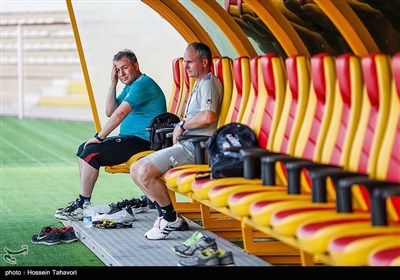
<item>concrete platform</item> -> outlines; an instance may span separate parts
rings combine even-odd
[[[157,211],[152,209],[145,213],[136,214],[137,220],[133,222],[133,228],[121,229],[109,229],[87,228],[83,227],[83,222],[79,221],[69,222],[63,221],[64,225],[72,225],[79,239],[103,261],[106,266],[176,266],[180,258],[171,249],[173,246],[182,244],[187,239],[197,230],[202,231],[205,236],[211,236],[216,238],[218,248],[228,251],[232,251],[233,253],[236,266],[270,266],[270,264],[255,256],[247,253],[241,248],[217,235],[202,228],[197,224],[187,219],[191,229],[188,231],[176,231],[171,233],[166,239],[160,240],[148,240],[144,237],[144,233],[152,227],[157,215]]]

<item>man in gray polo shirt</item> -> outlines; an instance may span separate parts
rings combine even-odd
[[[165,184],[159,177],[171,168],[185,164],[194,163],[194,148],[192,142],[183,140],[178,142],[177,137],[181,135],[205,135],[210,136],[216,130],[222,102],[223,90],[220,80],[211,72],[212,58],[210,47],[202,43],[196,42],[188,45],[184,54],[184,68],[187,72],[189,76],[196,79],[191,97],[186,106],[184,119],[176,126],[173,132],[173,138],[174,146],[155,152],[131,165],[130,173],[133,180],[146,195],[155,205],[159,212],[159,216],[150,230],[146,232],[144,236],[148,239],[153,240],[164,239],[171,231],[184,229],[188,227],[187,223],[174,209]]]

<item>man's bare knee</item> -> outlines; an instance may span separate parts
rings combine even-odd
[[[143,165],[138,162],[134,163],[130,166],[130,174],[135,183],[137,183],[138,177],[138,171],[141,167]]]
[[[144,166],[142,166],[136,170],[137,179],[144,184],[149,180],[151,176],[149,171],[148,170],[148,169],[145,164]]]
[[[144,164],[137,170],[137,175],[138,179],[141,182],[145,185],[147,185],[150,183],[154,180],[158,178],[161,174],[157,167],[150,162],[148,162]]]

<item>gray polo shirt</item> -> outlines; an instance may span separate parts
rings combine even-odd
[[[218,120],[221,108],[223,94],[223,90],[222,85],[219,79],[210,71],[200,82],[194,84],[193,91],[191,96],[186,106],[185,115],[185,119],[189,120],[193,117],[198,113],[202,111],[210,110],[216,113],[217,117],[212,124],[209,125],[209,126],[196,129],[189,129],[184,132],[184,135],[211,135],[217,128]]]

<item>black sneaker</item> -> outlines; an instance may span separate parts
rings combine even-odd
[[[113,203],[109,204],[110,210],[105,214],[113,214],[120,211],[126,207],[127,207],[128,200],[126,199],[119,202],[115,203]]]
[[[145,201],[149,208],[150,209],[156,209],[156,208],[153,202],[149,199],[148,199],[146,195],[143,195],[142,194],[141,199]]]
[[[62,243],[70,243],[78,240],[77,236],[75,234],[74,230],[72,226],[67,226],[69,227],[65,227],[61,229],[60,230],[60,239]]]
[[[132,208],[135,213],[139,213],[146,212],[149,210],[147,203],[148,202],[137,198],[133,198],[129,200],[128,199],[124,199],[120,202],[114,203],[109,204],[110,210],[107,214],[113,214],[120,211],[124,209]]]
[[[172,249],[176,254],[182,257],[190,257],[194,256],[196,252],[201,251],[203,251],[207,249],[212,249],[216,251],[218,250],[218,247],[215,238],[209,237],[204,236],[202,232],[200,231],[196,231],[195,233],[182,244],[181,245],[173,246]]]
[[[47,226],[42,228],[41,232],[37,235],[33,235],[31,239],[31,242],[35,244],[40,244],[51,245],[60,244],[61,242],[61,236],[60,231],[59,229],[54,227],[54,225],[50,225],[52,226]]]
[[[54,216],[59,219],[66,220],[82,220],[83,216],[83,210],[81,206],[80,205],[80,198],[77,198],[76,200],[70,203],[70,205],[64,208],[60,208],[56,210],[56,212]]]
[[[147,199],[137,199],[132,207],[134,211],[136,214],[140,213],[144,213],[148,211],[150,209],[147,203]]]
[[[179,217],[182,218],[182,221],[179,226],[177,230],[178,231],[185,231],[190,230],[190,227],[187,221],[185,220],[187,219],[185,219],[178,214]]]

